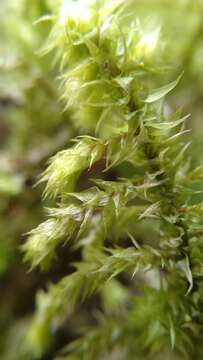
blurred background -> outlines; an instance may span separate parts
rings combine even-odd
[[[76,135],[83,133],[83,129],[70,119],[68,112],[64,110],[64,103],[60,100],[61,92],[58,67],[53,60],[53,53],[41,57],[40,50],[48,36],[51,26],[49,22],[35,24],[36,20],[44,15],[55,13],[61,1],[57,0],[0,0],[0,293],[0,360],[19,360],[36,358],[32,354],[22,355],[21,350],[24,345],[22,336],[35,310],[36,292],[46,287],[47,282],[55,282],[71,270],[68,264],[71,260],[71,255],[59,249],[60,259],[48,273],[41,273],[37,270],[30,272],[28,266],[24,264],[21,248],[26,239],[26,233],[43,221],[44,217],[43,207],[52,205],[47,201],[42,201],[43,186],[34,186],[46,165],[49,158],[58,151],[67,147],[71,138]],[[192,113],[187,127],[192,128],[192,143],[190,153],[193,162],[198,164],[203,158],[203,0],[134,0],[134,13],[148,33],[153,29],[158,29],[159,37],[155,55],[160,62],[165,64],[166,70],[162,78],[166,83],[172,81],[184,70],[183,76],[179,84],[169,97],[168,106],[172,109],[183,108],[185,113]],[[54,353],[71,339],[73,323],[69,319],[69,323],[64,323],[56,333],[55,342],[51,349],[44,355],[43,359],[52,359]],[[120,176],[126,169],[118,168],[117,171]],[[88,318],[88,304],[83,316]],[[152,39],[147,39],[150,47]]]

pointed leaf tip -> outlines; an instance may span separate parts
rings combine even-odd
[[[148,96],[145,100],[146,103],[152,103],[157,101],[164,97],[166,95],[176,87],[183,75],[183,73],[181,73],[177,79],[167,85],[164,86],[155,90],[154,91],[153,93]]]

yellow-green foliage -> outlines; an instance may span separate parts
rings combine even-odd
[[[87,326],[79,337],[76,328],[74,335],[77,339],[69,344],[56,358],[62,360],[91,360],[110,359],[126,360],[191,359],[195,357],[200,360],[202,355],[201,336],[203,328],[202,311],[203,305],[202,290],[202,225],[203,205],[199,189],[202,185],[202,166],[195,167],[189,152],[190,139],[187,123],[191,117],[182,109],[174,110],[176,101],[173,96],[187,75],[183,73],[187,44],[173,46],[170,36],[164,40],[169,25],[169,33],[174,34],[170,22],[175,6],[172,2],[149,1],[119,0],[101,0],[79,1],[64,0],[56,12],[47,13],[38,20],[40,27],[48,23],[52,27],[41,51],[43,55],[53,59],[55,68],[60,68],[61,98],[73,126],[82,136],[77,137],[73,146],[54,155],[39,182],[46,182],[44,196],[56,200],[56,207],[47,209],[48,219],[30,232],[23,248],[25,259],[33,268],[39,266],[43,271],[51,268],[57,260],[57,249],[64,245],[77,254],[77,262],[73,264],[75,270],[39,293],[36,302],[36,310],[26,329],[25,344],[22,351],[28,359],[33,357],[39,358],[51,348],[56,333],[67,317],[75,317],[77,312],[82,313],[85,301],[97,294],[96,325],[91,325],[92,321],[87,321]],[[190,16],[198,17],[195,9],[202,10],[202,2],[192,6],[188,1],[177,1],[178,10],[188,15],[187,33],[192,37],[196,31],[189,22]],[[147,22],[141,10],[142,6],[149,6],[153,21]],[[167,22],[162,24],[157,20],[158,14]],[[168,21],[166,6],[172,7]],[[181,61],[175,68],[175,60],[180,57]],[[172,102],[166,100],[171,94]],[[156,16],[153,6],[158,10]]]

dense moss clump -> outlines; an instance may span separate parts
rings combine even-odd
[[[14,190],[19,202],[25,194],[25,178],[29,172],[39,175],[47,159],[52,155],[37,184],[46,182],[43,194],[47,218],[31,231],[21,247],[25,262],[29,264],[32,271],[37,267],[42,271],[49,271],[48,279],[54,282],[36,293],[36,309],[20,326],[17,359],[22,360],[48,358],[62,360],[88,360],[181,359],[202,358],[203,304],[202,229],[203,203],[202,192],[203,166],[195,151],[201,147],[198,135],[189,132],[193,125],[193,104],[189,102],[192,81],[201,83],[196,93],[195,122],[202,110],[201,99],[203,79],[200,79],[199,54],[202,50],[201,43],[203,5],[201,0],[194,5],[187,1],[179,1],[175,4],[159,1],[107,0],[75,1],[67,0],[53,6],[52,1],[41,1],[41,8],[24,0],[22,7],[31,19],[35,18],[35,31],[29,20],[18,14],[16,22],[22,20],[22,32],[27,34],[23,67],[14,70],[22,81],[22,105],[7,117],[18,124],[17,117],[22,116],[26,124],[25,131],[17,127],[20,135],[12,134],[10,153],[14,144],[20,155],[24,151],[33,159],[35,137],[39,135],[47,145],[46,151],[39,147],[38,161],[32,162],[20,171],[20,177],[13,169],[4,173],[11,183],[4,181],[5,202],[9,201]],[[32,217],[31,225],[38,222],[33,214],[40,212],[39,223],[42,219],[42,208],[38,203],[26,217]],[[53,277],[51,271],[65,258],[63,270]],[[13,358],[8,349],[4,347],[5,360]],[[7,334],[8,344],[15,326]],[[185,14],[185,23],[182,23],[180,14]],[[195,40],[197,48],[189,49]],[[191,146],[194,136],[199,141]],[[72,136],[73,146],[68,142]],[[15,144],[13,137],[20,143]]]

